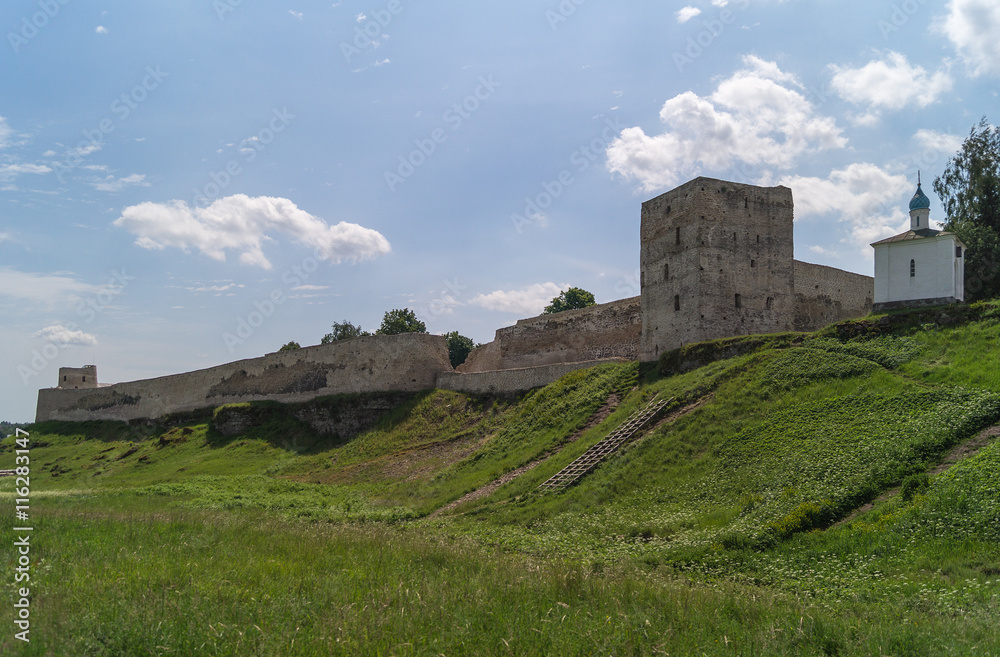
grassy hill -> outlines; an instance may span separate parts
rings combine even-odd
[[[31,644],[0,636],[3,654],[146,655],[478,654],[883,655],[1000,654],[1000,447],[989,428],[1000,422],[1000,305],[982,304],[967,309],[896,314],[809,333],[703,343],[665,356],[658,367],[616,363],[581,371],[518,398],[478,398],[441,390],[409,396],[356,436],[322,432],[307,420],[317,408],[331,416],[371,401],[350,396],[318,400],[309,409],[275,404],[236,405],[162,423],[47,423],[30,426],[33,548]],[[661,422],[569,489],[541,494],[537,487],[655,397],[672,400]],[[13,467],[12,438],[0,444],[0,468]],[[2,478],[0,496],[13,503],[14,480]],[[16,540],[5,522],[0,546]],[[7,577],[3,595],[13,600],[16,586]],[[12,573],[15,552],[0,550]]]

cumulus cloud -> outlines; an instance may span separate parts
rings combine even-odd
[[[942,26],[942,30],[969,68],[974,76],[984,75],[1000,76],[1000,5],[994,0],[950,0],[948,7],[948,14]]]
[[[702,13],[701,9],[691,6],[686,6],[675,13],[676,19],[679,24],[683,24]]]
[[[93,335],[84,332],[79,330],[72,330],[61,325],[51,325],[33,334],[33,337],[42,339],[59,345],[66,346],[74,345],[83,346],[93,346],[98,343],[97,338]]]
[[[856,163],[834,171],[825,179],[795,175],[782,177],[775,183],[791,188],[793,192],[796,221],[809,217],[833,216],[846,225],[849,235],[848,242],[867,256],[871,256],[870,243],[899,233],[908,221],[906,201],[915,184],[904,175],[892,173],[872,163]]]
[[[97,26],[95,29],[95,33],[100,34],[106,34],[108,33],[108,29],[106,27],[102,26]]]
[[[743,60],[746,67],[721,82],[711,95],[702,97],[692,92],[685,92],[666,101],[659,115],[666,130],[658,135],[647,135],[641,127],[626,128],[607,148],[607,167],[610,171],[638,181],[645,192],[677,184],[681,179],[697,175],[706,169],[722,172],[740,163],[753,167],[790,168],[803,155],[829,149],[843,148],[847,142],[833,118],[819,116],[794,76],[780,70],[775,63],[748,56]]]
[[[487,294],[480,294],[470,300],[470,303],[492,310],[515,313],[525,316],[532,316],[540,314],[551,301],[560,294],[563,289],[567,289],[569,285],[561,286],[551,282],[532,285],[521,289],[507,291],[501,290],[494,291]]]
[[[899,110],[909,107],[924,107],[935,102],[944,94],[952,89],[953,81],[949,73],[943,69],[931,74],[921,67],[911,64],[904,55],[890,50],[883,59],[871,61],[859,69],[830,65],[834,73],[831,83],[832,89],[844,99],[856,105],[868,107],[868,113],[861,116],[861,123],[869,124],[878,118],[878,110]]]
[[[125,177],[116,179],[110,175],[104,180],[99,182],[93,183],[94,188],[99,191],[112,192],[119,192],[126,186],[138,186],[149,187],[151,183],[145,182],[145,175],[139,174],[132,174]]]
[[[251,197],[240,194],[219,199],[205,208],[191,207],[184,201],[161,203],[147,202],[125,208],[114,224],[137,236],[135,243],[142,248],[159,250],[169,247],[185,249],[194,248],[215,260],[226,261],[227,251],[238,251],[241,264],[271,269],[272,265],[262,251],[263,242],[273,240],[271,234],[282,233],[291,237],[294,242],[316,250],[318,256],[333,263],[371,259],[390,252],[390,243],[378,232],[353,223],[341,222],[332,226],[300,209],[289,199],[269,197]]]
[[[289,10],[289,14],[293,16],[295,18],[301,21],[302,20],[304,15],[303,12],[297,12],[293,10]]]
[[[914,138],[922,148],[950,155],[959,151],[964,141],[962,136],[943,133],[928,129],[920,129],[914,134]]]

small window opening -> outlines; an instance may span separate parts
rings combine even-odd
[[[675,295],[674,300],[674,310],[679,312],[680,308],[680,299],[679,295]]]
[[[733,241],[735,242],[737,238],[737,234],[735,231],[733,234]]]
[[[666,210],[666,213],[669,214],[671,213],[671,206],[668,206]]]
[[[756,243],[759,244],[760,242],[760,237],[758,234],[756,237]]]
[[[664,264],[663,271],[663,276],[664,280],[667,280],[669,276],[669,264]]]
[[[910,264],[910,276],[911,278],[915,277],[915,260],[911,259]]]
[[[961,258],[963,254],[962,253],[962,247],[960,246],[956,246],[955,251],[955,257],[957,258]]]
[[[751,259],[751,260],[750,264],[751,268],[755,268],[756,265],[755,260]]]
[[[771,310],[773,306],[773,301],[774,301],[772,297],[767,297],[766,302],[766,310]]]
[[[83,376],[82,378],[82,382],[86,382],[86,376]]]
[[[735,293],[735,308],[740,309],[742,306],[742,300],[741,295],[737,293],[736,295]]]
[[[640,286],[643,287],[645,286],[645,271],[641,271],[640,276]]]
[[[680,227],[676,227],[675,232],[675,242],[678,246],[681,242],[681,234]]]
[[[748,200],[746,197],[744,200],[744,207],[747,208],[748,208]]]
[[[65,382],[68,381],[68,376],[64,375],[63,381]]]

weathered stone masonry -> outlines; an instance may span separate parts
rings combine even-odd
[[[456,373],[449,363],[445,337],[422,334],[362,337],[155,379],[97,387],[96,369],[60,369],[60,388],[39,390],[36,420],[133,420],[247,401],[303,402],[325,395],[361,392],[414,391],[438,387],[476,394],[507,394],[545,385],[571,371],[609,360],[655,360],[663,353],[689,343],[723,337],[796,330],[813,330],[834,322],[867,314],[873,305],[873,278],[793,260],[793,203],[791,191],[784,187],[765,188],[699,177],[642,204],[640,240],[641,295],[588,308],[525,319],[497,331],[494,341],[472,352]]]

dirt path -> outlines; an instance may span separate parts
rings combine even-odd
[[[975,436],[959,443],[946,455],[938,465],[926,472],[933,477],[940,474],[956,464],[967,458],[976,454],[1000,435],[1000,423],[985,429]],[[897,487],[885,491],[875,499],[857,508],[844,518],[834,523],[831,527],[837,527],[849,523],[864,513],[870,510],[877,504],[895,497],[901,489]]]

